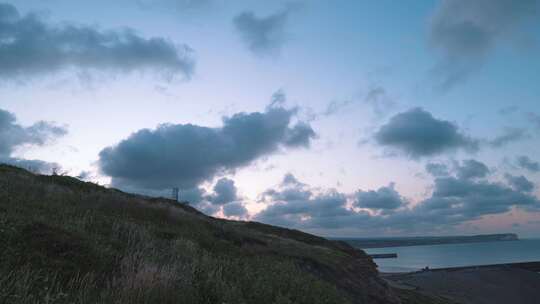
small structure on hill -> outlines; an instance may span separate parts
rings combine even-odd
[[[176,201],[177,203],[179,199],[179,189],[178,187],[174,187],[172,190],[172,199]]]

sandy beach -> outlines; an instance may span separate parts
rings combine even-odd
[[[426,271],[410,273],[392,274],[383,274],[384,278],[396,289],[413,289],[427,295],[443,297],[457,303],[466,304],[538,304],[540,297],[540,274],[536,272],[514,268],[500,267],[489,267],[485,268],[472,268],[438,271]]]

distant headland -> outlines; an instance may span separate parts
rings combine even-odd
[[[503,234],[490,234],[466,236],[430,236],[408,237],[369,238],[340,238],[339,240],[344,241],[357,248],[376,248],[391,247],[414,246],[428,245],[447,244],[472,243],[483,242],[514,241],[519,240],[518,235],[513,233],[505,233]]]

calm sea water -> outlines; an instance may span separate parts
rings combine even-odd
[[[411,271],[418,270],[427,266],[431,268],[452,267],[506,263],[536,261],[540,261],[540,239],[525,239],[517,241],[457,244],[433,245],[402,247],[376,248],[364,249],[368,254],[385,253],[397,253],[399,258],[389,259],[375,259],[380,271],[385,272],[392,272]]]

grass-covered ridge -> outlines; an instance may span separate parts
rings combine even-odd
[[[0,165],[0,303],[400,303],[387,285],[379,278],[374,263],[364,253],[343,243],[331,241],[297,231],[257,223],[229,221],[208,217],[188,206],[164,199],[153,199],[124,193],[65,176],[40,176],[11,166]]]

